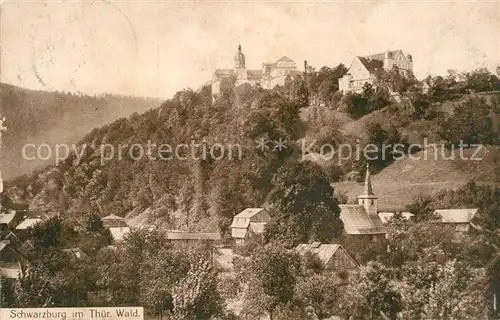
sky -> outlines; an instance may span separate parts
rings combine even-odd
[[[263,62],[272,62],[285,55],[295,60],[301,69],[304,60],[318,69],[325,65],[332,67],[342,63],[349,65],[354,56],[373,54],[399,48],[413,56],[415,75],[420,78],[430,75],[445,74],[448,69],[469,70],[485,66],[494,71],[500,60],[500,12],[499,1],[458,1],[427,2],[375,1],[371,2],[305,1],[272,2],[254,1],[171,1],[167,2],[151,1],[138,2],[112,1],[36,1],[24,2],[4,0],[1,5],[0,28],[0,42],[1,58],[0,81],[31,89],[81,92],[89,94],[110,93],[168,98],[179,90],[189,87],[195,89],[212,78],[213,69],[231,67],[239,42],[247,59],[247,68],[258,69]]]

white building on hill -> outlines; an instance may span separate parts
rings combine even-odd
[[[246,59],[243,53],[240,44],[234,59],[234,65],[233,69],[216,69],[213,74],[212,83],[212,95],[215,97],[220,94],[222,87],[226,82],[228,84],[234,80],[236,86],[246,83],[253,85],[259,85],[263,88],[268,89],[272,89],[277,85],[284,86],[288,80],[293,79],[299,72],[294,61],[288,57],[284,56],[275,62],[273,63],[263,63],[261,69],[246,69]]]
[[[359,93],[363,91],[363,86],[368,83],[373,85],[377,72],[384,70],[388,71],[392,69],[396,66],[398,68],[402,75],[406,76],[411,72],[413,72],[413,59],[410,54],[406,55],[400,49],[367,56],[356,56],[353,60],[346,74],[338,80],[339,87],[339,91],[348,92],[350,91]]]

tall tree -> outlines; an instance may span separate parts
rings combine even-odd
[[[272,218],[266,228],[265,237],[268,241],[277,240],[289,247],[312,240],[327,242],[341,233],[342,229],[342,223],[339,217],[340,209],[334,195],[334,191],[327,176],[319,166],[311,162],[300,162],[292,159],[281,167],[273,179],[273,188],[269,195],[268,200],[271,207]]]

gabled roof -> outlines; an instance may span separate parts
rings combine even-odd
[[[344,228],[347,234],[371,235],[378,234],[385,234],[387,229],[383,226],[379,217],[374,215],[368,215],[365,209],[362,205],[352,204],[346,205],[338,205],[341,209],[340,217],[344,225]]]
[[[337,250],[341,247],[339,244],[329,244],[314,243],[310,244],[299,244],[295,249],[301,254],[305,254],[306,252],[310,252],[317,256],[321,260],[323,264],[327,264],[333,256]]]
[[[383,224],[389,223],[392,218],[394,217],[395,213],[396,212],[379,212],[378,215],[380,219]],[[406,220],[408,220],[412,217],[415,216],[410,212],[401,212],[402,217]]]
[[[385,57],[385,52],[381,52],[383,53],[379,53],[371,55],[370,55],[364,57],[369,58],[371,59],[383,61]],[[401,49],[397,49],[395,50],[389,51],[389,53],[392,57],[393,56],[397,53],[400,52],[402,53],[402,51]],[[404,57],[404,54],[403,55]]]
[[[9,279],[18,279],[19,275],[22,273],[21,264],[18,262],[14,262],[10,263],[0,263],[0,275],[2,275]]]
[[[261,212],[265,208],[247,208],[235,216],[233,217],[236,218],[250,218]]]
[[[290,58],[286,56],[281,57],[278,61],[277,59],[276,63],[281,62],[291,62],[295,63],[295,61]]]
[[[14,219],[16,215],[16,214],[15,210],[13,213],[12,211],[8,213],[1,213],[0,216],[0,224],[7,224],[11,223]]]
[[[479,209],[445,209],[443,210],[435,210],[434,213],[442,217],[442,223],[470,223],[476,214]]]
[[[306,252],[310,252],[318,257],[324,265],[328,264],[331,259],[335,254],[339,250],[343,250],[349,258],[350,256],[347,252],[341,245],[337,244],[322,244],[317,242],[310,244],[299,244],[295,249],[302,255],[306,253]],[[351,257],[352,261],[356,264],[356,262]]]
[[[166,237],[167,235],[167,239],[172,240],[221,240],[221,237],[219,233],[208,233],[186,232],[167,232]]]
[[[371,73],[373,73],[377,71],[378,70],[382,70],[383,68],[383,61],[373,59],[365,57],[361,57],[359,56],[356,58],[358,58],[366,69]]]
[[[125,220],[124,218],[117,216],[113,214],[111,214],[102,218],[103,221],[110,220]]]
[[[27,218],[19,224],[16,228],[16,230],[24,230],[34,226],[39,223],[43,223],[41,222],[45,221],[41,218]]]

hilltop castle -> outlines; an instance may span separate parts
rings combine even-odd
[[[291,59],[285,56],[273,63],[263,63],[261,69],[246,69],[245,56],[242,51],[240,44],[234,59],[234,69],[216,69],[213,74],[212,83],[212,94],[215,98],[221,91],[221,88],[224,83],[230,83],[234,81],[236,86],[246,83],[253,85],[259,85],[263,88],[268,89],[273,89],[276,85],[283,86],[287,83],[286,82],[293,79],[299,72],[294,61]]]
[[[366,56],[358,56],[354,58],[346,74],[338,80],[339,90],[345,92],[351,91],[357,93],[362,92],[365,83],[373,84],[378,71],[383,70],[390,71],[395,65],[403,76],[408,76],[413,70],[413,60],[411,55],[409,54],[405,56],[401,49],[392,51]]]

